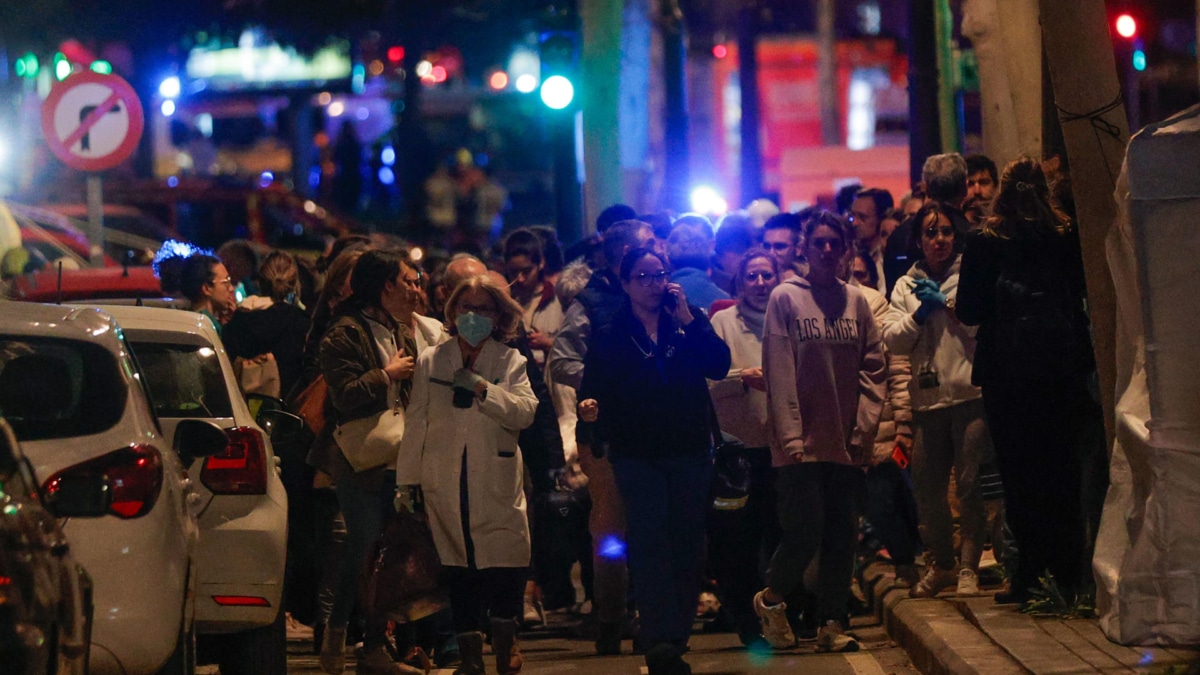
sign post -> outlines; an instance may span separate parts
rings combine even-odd
[[[103,203],[101,179],[98,172],[115,167],[128,158],[136,148],[144,128],[143,108],[133,88],[120,77],[87,71],[71,75],[52,89],[42,108],[42,128],[48,147],[59,159],[72,168],[90,172],[87,181],[87,194],[91,263],[97,266],[103,266]]]

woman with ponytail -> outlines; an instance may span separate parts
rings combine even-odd
[[[1075,227],[1054,201],[1039,161],[1022,157],[1005,166],[991,215],[980,232],[968,236],[961,264],[956,313],[962,324],[979,327],[972,383],[981,387],[987,422],[992,434],[1006,497],[1007,517],[1019,549],[1018,568],[1011,577],[1011,591],[997,595],[997,602],[1024,602],[1048,571],[1068,599],[1091,584],[1081,493],[1083,467],[1090,440],[1102,436],[1102,412],[1088,385],[1095,367],[1089,328],[1081,248]]]

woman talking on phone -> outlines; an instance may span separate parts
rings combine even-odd
[[[689,305],[681,286],[669,282],[666,259],[651,249],[639,248],[626,253],[618,272],[626,298],[610,323],[596,327],[585,361],[584,378],[579,392],[581,420],[598,424],[598,438],[607,443],[617,486],[631,516],[628,523],[628,562],[635,582],[635,600],[640,612],[640,634],[650,675],[674,675],[692,672],[683,659],[694,616],[702,569],[713,441],[711,402],[706,379],[723,379],[730,369],[731,353],[699,308]]]

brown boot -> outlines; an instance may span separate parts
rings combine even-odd
[[[491,622],[492,632],[492,646],[496,657],[497,671],[500,675],[515,675],[521,671],[523,663],[516,634],[517,630],[517,624],[516,620],[492,618]]]
[[[456,638],[459,647],[460,661],[458,667],[454,670],[453,675],[485,675],[485,669],[483,659],[483,636],[481,632],[457,633]]]

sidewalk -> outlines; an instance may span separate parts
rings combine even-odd
[[[893,569],[886,563],[873,563],[864,570],[863,588],[875,591],[871,603],[893,640],[906,651],[916,668],[927,675],[1024,673],[1049,674],[1104,673],[1147,673],[1178,675],[1200,673],[1200,648],[1167,648],[1127,647],[1107,641],[1096,620],[1033,616],[1019,612],[1017,604],[995,605],[991,592],[970,598],[955,598],[951,590],[934,599],[909,599],[906,589],[893,589]]]

